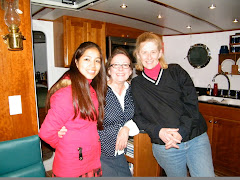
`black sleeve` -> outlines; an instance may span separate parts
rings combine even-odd
[[[181,99],[183,103],[184,108],[184,112],[180,118],[180,121],[179,132],[181,135],[183,139],[188,135],[189,135],[193,125],[194,121],[197,121],[195,120],[199,119],[199,112],[197,95],[196,90],[193,83],[191,78],[189,75],[181,66],[177,65],[176,67],[176,71],[179,85],[182,91],[182,94]]]
[[[140,130],[142,130],[146,131],[148,135],[149,135],[151,139],[160,139],[159,136],[159,132],[161,128],[161,126],[153,122],[149,122],[149,120],[145,119],[143,115],[142,116],[141,107],[141,101],[139,101],[139,97],[137,97],[138,95],[137,96],[138,86],[137,88],[134,82],[132,82],[132,93],[134,101],[135,109],[135,113],[133,119],[133,120],[137,125]]]

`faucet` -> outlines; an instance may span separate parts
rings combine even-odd
[[[235,99],[238,99],[238,92],[240,91],[235,91]]]
[[[208,84],[207,89],[208,94],[207,92],[207,94],[211,96],[212,92],[211,84]],[[209,88],[209,92],[208,90]]]
[[[222,73],[219,73],[217,74],[213,77],[212,82],[215,82],[215,78],[220,75],[223,75],[225,78],[226,76],[226,78],[228,82],[228,90],[227,97],[230,97],[230,80],[228,76],[226,74]]]

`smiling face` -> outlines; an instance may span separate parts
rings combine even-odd
[[[130,67],[130,59],[126,56],[123,54],[117,54],[116,57],[115,55],[111,61],[111,65],[118,64],[119,66],[120,67],[110,66],[108,70],[108,74],[110,75],[110,80],[114,83],[124,83],[129,77],[132,73],[132,69]],[[122,65],[126,64],[125,67]]]
[[[94,79],[95,76],[99,73],[101,66],[101,61],[100,54],[97,48],[88,48],[78,60],[75,60],[76,64],[77,67],[81,74],[85,76],[87,80],[88,79]]]
[[[137,54],[138,57],[141,61],[144,67],[148,69],[153,69],[159,62],[159,60],[162,55],[162,50],[159,50],[157,45],[156,42],[152,41],[145,41],[147,42],[142,42],[140,45],[139,52]]]

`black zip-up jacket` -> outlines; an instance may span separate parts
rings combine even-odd
[[[207,126],[205,121],[203,117],[199,111],[198,104],[198,100],[195,88],[193,82],[188,74],[180,65],[176,64],[169,64],[168,69],[161,69],[158,76],[157,80],[152,79],[146,75],[143,70],[142,74],[136,77],[132,81],[132,93],[134,101],[135,107],[135,111],[134,120],[139,128],[146,131],[150,137],[152,143],[161,144],[161,145],[165,144],[159,137],[159,132],[161,128],[179,128],[179,132],[183,138],[181,142],[185,142],[194,138],[195,137],[200,135],[207,131]]]

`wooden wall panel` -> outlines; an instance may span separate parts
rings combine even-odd
[[[106,36],[122,37],[129,38],[136,38],[145,31],[137,29],[136,29],[128,27],[115,24],[110,23],[106,23]]]
[[[2,38],[0,38],[0,73],[1,71],[0,80],[1,85],[0,92],[0,141],[4,141],[28,136],[33,135],[38,133],[38,127],[36,109],[35,93],[34,84],[34,77],[32,47],[31,21],[30,12],[30,0],[19,0],[19,9],[24,13],[20,15],[21,21],[20,30],[26,39],[23,43],[24,49],[21,51],[11,51],[7,50],[7,46],[4,42]],[[21,95],[22,107],[22,114],[14,115],[9,115],[9,109],[8,96],[12,96],[15,95]],[[0,37],[8,33],[8,30],[3,19],[4,19],[4,12],[0,7]]]
[[[135,39],[144,32],[147,32],[139,29],[137,29],[128,27],[115,24],[110,23],[106,23],[106,36],[120,37],[129,38]],[[155,35],[158,35],[162,40],[162,35],[158,34]]]

